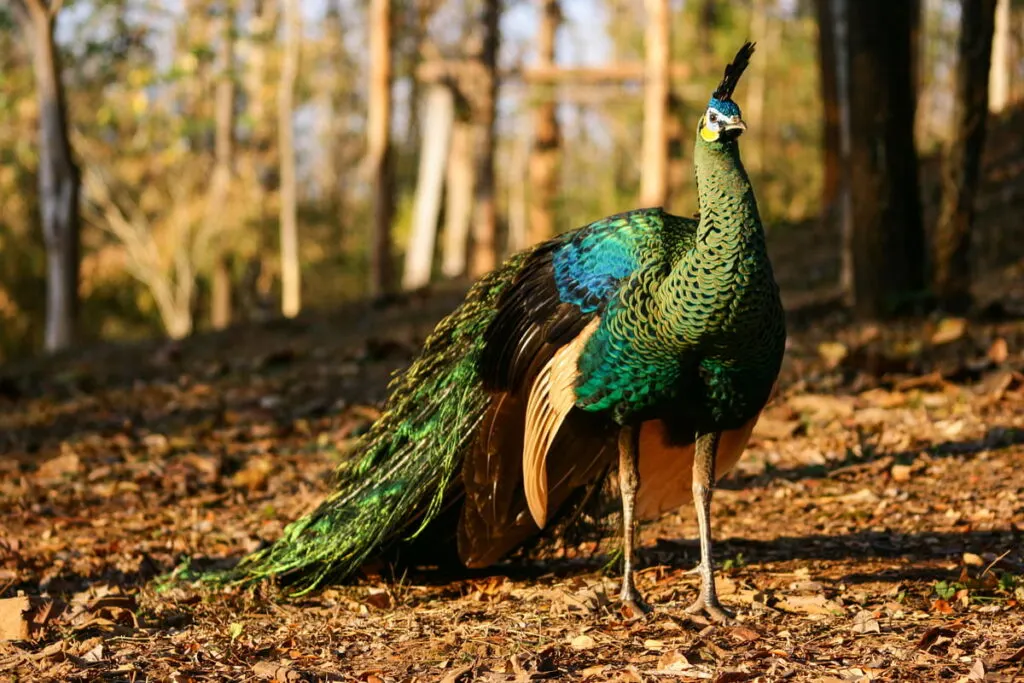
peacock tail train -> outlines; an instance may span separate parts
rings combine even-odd
[[[313,512],[287,526],[281,538],[268,547],[246,557],[228,577],[247,583],[273,577],[288,582],[297,594],[307,593],[333,578],[342,578],[358,568],[373,552],[403,533],[414,536],[428,526],[444,505],[460,475],[463,454],[470,445],[490,401],[478,379],[476,369],[484,332],[497,313],[496,302],[528,256],[526,252],[515,256],[475,284],[460,307],[442,320],[425,342],[423,350],[409,368],[392,379],[383,411],[355,447],[354,458],[338,467],[336,489]]]

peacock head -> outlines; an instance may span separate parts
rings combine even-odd
[[[726,67],[723,79],[711,96],[707,109],[701,117],[698,126],[698,133],[705,142],[713,142],[735,140],[746,128],[739,106],[732,100],[732,94],[754,51],[754,43],[747,42],[741,48],[732,62]]]

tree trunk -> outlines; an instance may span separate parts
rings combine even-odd
[[[446,277],[453,278],[464,276],[467,271],[467,252],[473,208],[475,129],[470,122],[457,118],[453,128],[447,167],[444,239],[441,271]]]
[[[529,161],[530,194],[529,199],[529,223],[528,244],[535,244],[551,237],[555,232],[554,203],[558,194],[558,173],[560,133],[555,101],[551,89],[544,87],[544,96],[536,105],[534,113],[534,130],[533,145]],[[557,30],[562,18],[559,0],[544,0],[538,37],[538,67],[554,67]]]
[[[222,23],[217,50],[217,82],[214,101],[215,133],[215,165],[211,176],[206,209],[205,232],[210,235],[214,248],[211,287],[211,324],[214,329],[224,329],[231,323],[231,283],[230,270],[224,266],[229,260],[229,248],[224,234],[230,226],[228,199],[233,178],[234,152],[234,110],[235,94],[233,57],[234,53],[235,15],[234,0],[225,0],[221,19]]]
[[[749,137],[745,136],[744,155],[745,166],[755,175],[755,180],[759,178],[764,166],[764,158],[766,135],[764,117],[768,76],[768,62],[775,56],[774,35],[778,28],[778,23],[770,18],[770,0],[754,0],[751,9],[750,36],[757,36],[760,58],[755,60],[751,66],[744,101],[744,119],[750,129]]]
[[[686,113],[683,99],[670,92],[669,105],[669,116],[667,122],[667,145],[668,149],[667,188],[665,204],[667,209],[674,212],[686,211],[693,207],[682,208],[687,185],[693,180],[692,166],[686,152],[692,149],[692,132]]]
[[[476,176],[475,201],[475,218],[473,226],[473,247],[471,252],[470,273],[475,279],[496,267],[498,258],[495,165],[496,131],[495,121],[498,90],[497,63],[500,37],[499,32],[500,0],[484,0],[483,32],[478,82],[473,89],[476,99],[476,117],[479,133],[478,169]]]
[[[515,137],[506,176],[508,197],[508,251],[515,254],[531,245],[529,221],[529,208],[527,188],[529,181],[529,165],[531,150],[528,129]]]
[[[645,0],[647,15],[647,26],[645,34],[645,63],[644,106],[642,140],[640,205],[644,207],[664,206],[667,198],[668,136],[667,124],[669,101],[669,0]]]
[[[985,139],[989,89],[989,73],[996,13],[996,0],[972,0],[962,4],[961,27],[958,48],[953,123],[954,136],[944,162],[943,175],[943,194],[933,242],[933,288],[939,302],[946,310],[956,313],[965,312],[971,305],[970,249],[975,196],[980,180],[980,163]]]
[[[280,232],[282,295],[282,313],[289,318],[298,315],[301,307],[301,291],[297,217],[297,187],[295,149],[293,135],[294,94],[298,69],[301,35],[301,14],[299,0],[284,0],[284,17],[285,21],[284,42],[278,97],[278,126],[280,157]]]
[[[835,21],[832,10],[833,0],[814,0],[819,30],[818,46],[823,108],[823,164],[824,176],[821,212],[823,220],[826,224],[836,226],[840,218],[840,174],[842,162],[842,149],[840,115],[838,98],[836,40]],[[841,234],[841,229],[837,229],[835,234]]]
[[[915,79],[913,73],[916,31],[920,9],[918,1],[896,2],[889,0],[859,0],[846,3],[849,52],[847,91],[850,103],[850,151],[847,169],[850,179],[852,212],[853,294],[854,310],[860,318],[875,318],[894,312],[925,290],[925,245],[920,206],[917,157],[914,145]]]
[[[52,352],[70,347],[75,341],[78,309],[78,285],[80,254],[80,217],[79,212],[80,172],[73,158],[68,136],[66,112],[59,57],[54,38],[55,15],[42,0],[24,0],[21,4],[15,3],[15,10],[32,47],[34,75],[39,106],[39,163],[38,174],[39,200],[43,234],[46,247],[46,300],[45,349]]]
[[[989,85],[989,108],[992,113],[1000,113],[1006,108],[1010,99],[1011,73],[1013,66],[1010,56],[1011,28],[1012,24],[1010,0],[998,0],[995,18],[994,35],[992,43],[990,76]]]
[[[344,105],[342,101],[348,64],[345,43],[345,29],[341,19],[342,9],[340,0],[327,0],[323,19],[323,47],[316,69],[317,128],[316,132],[318,143],[323,148],[314,175],[318,199],[324,207],[337,212],[342,206],[341,192],[343,129]]]
[[[392,10],[390,0],[371,0],[369,21],[370,61],[369,94],[367,122],[367,156],[370,181],[373,187],[373,218],[370,245],[369,292],[370,298],[378,298],[391,292],[392,286],[392,260],[391,227],[393,209],[390,129],[392,114],[391,84],[392,80],[391,50],[392,40]]]
[[[828,4],[834,39],[837,121],[839,142],[838,149],[839,177],[837,181],[837,206],[836,211],[841,245],[840,286],[846,304],[852,307],[855,301],[854,288],[853,208],[852,201],[851,175],[849,170],[851,147],[851,115],[849,16],[849,0],[825,0]]]
[[[422,129],[431,132],[422,141],[414,209],[412,232],[406,252],[402,284],[404,290],[413,290],[429,285],[434,260],[435,244],[444,186],[445,169],[454,117],[452,91],[447,85],[429,85],[424,97]]]
[[[223,329],[230,325],[233,308],[233,282],[232,273],[233,257],[230,251],[223,250],[217,257],[213,265],[213,270],[211,278],[211,323],[214,329]]]

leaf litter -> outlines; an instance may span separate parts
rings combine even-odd
[[[0,371],[17,392],[0,397],[0,638],[0,671],[27,680],[670,681],[1024,680],[1024,505],[1024,410],[1024,328],[1007,323],[923,322],[872,329],[821,324],[794,332],[780,391],[752,438],[750,451],[715,496],[714,521],[721,598],[739,619],[729,627],[697,622],[683,612],[698,590],[696,524],[688,508],[643,528],[639,587],[656,611],[636,620],[616,612],[617,575],[575,549],[482,573],[395,575],[385,564],[370,565],[356,580],[292,602],[279,600],[275,588],[213,590],[174,580],[189,570],[224,567],[280,534],[287,523],[312,508],[329,488],[330,472],[376,414],[389,374],[406,363],[433,321],[456,302],[458,292],[366,311],[372,329],[335,319],[252,328],[243,334],[202,336],[166,350],[158,343],[89,351],[41,366]]]

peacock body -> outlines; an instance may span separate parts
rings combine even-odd
[[[512,257],[473,286],[462,305],[438,324],[411,367],[392,381],[384,410],[357,447],[356,455],[340,469],[337,488],[316,510],[289,526],[279,541],[242,561],[234,575],[244,580],[279,576],[301,591],[348,575],[372,554],[442,524],[450,526],[460,561],[472,567],[488,566],[575,512],[601,487],[617,460],[627,551],[622,600],[638,605],[631,577],[634,520],[651,519],[694,499],[701,529],[703,585],[697,607],[721,617],[711,578],[709,507],[714,482],[736,463],[778,377],[785,344],[784,316],[751,183],[740,159],[737,138],[745,127],[730,95],[753,50],[749,43],[738,54],[698,124],[694,156],[700,219],[683,218],[653,207],[612,216],[563,234]]]

